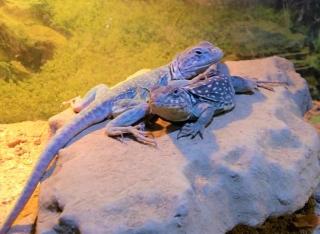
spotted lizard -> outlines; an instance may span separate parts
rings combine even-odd
[[[269,81],[262,81],[235,76],[230,76],[217,71],[216,66],[211,66],[207,71],[190,81],[188,85],[183,86],[179,86],[172,84],[165,87],[160,87],[151,91],[150,99],[149,103],[150,107],[150,112],[170,121],[178,121],[196,120],[193,122],[186,123],[181,129],[177,138],[191,136],[192,139],[199,134],[201,139],[204,128],[211,122],[214,115],[231,110],[235,107],[235,94],[240,93],[253,92],[260,87],[273,91],[272,87],[265,83],[276,84],[286,84],[285,82]]]

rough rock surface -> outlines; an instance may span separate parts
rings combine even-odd
[[[74,233],[94,234],[105,233],[188,233],[215,234],[224,233],[238,224],[257,225],[261,223],[268,217],[291,213],[303,206],[313,192],[320,180],[319,152],[320,146],[318,134],[313,127],[306,123],[302,117],[311,104],[306,82],[295,72],[291,63],[284,59],[275,57],[256,60],[233,62],[226,62],[232,74],[253,77],[263,80],[276,80],[289,82],[289,87],[275,87],[275,92],[263,90],[252,95],[238,95],[236,107],[233,111],[216,117],[204,133],[204,139],[184,139],[176,140],[177,128],[161,120],[152,132],[157,138],[158,148],[147,146],[128,138],[125,144],[104,135],[103,123],[88,129],[67,147],[60,151],[58,160],[52,174],[42,183],[40,197],[40,210],[37,225],[37,233]]]

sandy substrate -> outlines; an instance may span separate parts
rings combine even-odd
[[[15,201],[19,195],[22,188],[41,152],[47,140],[48,132],[48,125],[46,121],[36,121],[34,122],[29,121],[25,122],[10,124],[1,124],[0,127],[0,205],[0,223],[2,223],[12,207]],[[38,189],[17,220],[21,224],[32,223],[36,216],[37,208]]]

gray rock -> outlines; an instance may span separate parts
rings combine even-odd
[[[320,147],[318,135],[314,128],[302,119],[303,113],[312,105],[306,82],[295,72],[291,63],[284,59],[275,57],[255,60],[232,62],[226,62],[231,74],[253,77],[263,80],[276,80],[289,82],[289,87],[275,87],[275,92],[263,90],[252,95],[237,95],[237,105],[233,111],[216,117],[204,133],[204,139],[184,139],[176,140],[177,127],[162,121],[157,122],[163,129],[153,131],[158,143],[158,148],[147,146],[128,138],[125,144],[104,135],[103,123],[89,129],[70,145],[59,152],[59,158],[51,176],[46,179],[41,186],[40,207],[37,229],[37,233],[72,233],[95,234],[106,233],[129,234],[173,233],[204,234],[215,234],[224,233],[240,223],[252,226],[260,224],[268,217],[291,213],[304,206],[320,181],[319,151]]]

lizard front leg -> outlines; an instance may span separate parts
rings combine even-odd
[[[77,113],[78,113],[84,109],[91,103],[95,100],[109,92],[109,88],[104,84],[99,84],[88,91],[82,99],[80,96],[78,96],[62,103],[64,105],[70,105],[74,112]]]
[[[121,136],[124,134],[132,134],[137,140],[146,144],[156,145],[156,144],[155,140],[148,137],[147,136],[147,132],[141,130],[141,125],[131,126],[143,118],[148,114],[149,114],[149,106],[146,102],[141,102],[135,106],[131,107],[122,113],[120,114],[114,119],[107,123],[106,128],[106,134],[109,136]],[[119,108],[123,108],[122,106]]]
[[[198,134],[203,140],[203,135],[202,133],[205,128],[211,121],[217,109],[208,103],[201,103],[195,107],[193,112],[194,112],[195,117],[198,117],[196,121],[197,122],[190,123],[186,123],[181,129],[177,136],[177,139],[184,137],[191,136],[191,139],[195,138]]]

